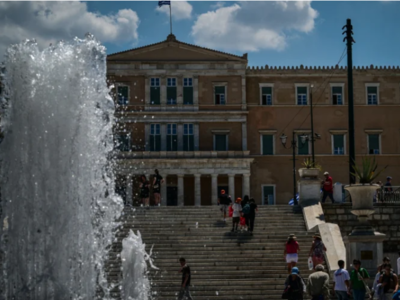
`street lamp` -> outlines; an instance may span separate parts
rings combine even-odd
[[[309,137],[309,139],[311,142],[312,162],[312,166],[315,167],[315,159],[314,144],[315,140],[320,139],[321,137],[320,135],[316,133],[314,135],[314,131],[313,112],[313,97],[312,91],[313,85],[311,85],[310,94],[310,110],[311,128],[311,137]]]
[[[283,133],[280,138],[282,144],[286,149],[291,148],[292,148],[293,152],[292,151],[293,159],[293,193],[294,205],[298,205],[296,194],[296,171],[295,156],[296,148],[300,148],[295,138],[295,133],[293,130],[291,145],[289,146],[286,145],[287,141],[287,136]],[[308,140],[308,136],[303,134],[300,137],[301,148]]]

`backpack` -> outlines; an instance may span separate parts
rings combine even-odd
[[[250,206],[251,205],[247,204],[243,207],[242,211],[244,215],[246,215],[250,213]]]

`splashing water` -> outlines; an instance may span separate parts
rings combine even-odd
[[[5,86],[2,96],[2,127],[4,131],[4,139],[0,146],[2,207],[1,246],[5,259],[2,272],[3,284],[2,293],[5,299],[95,299],[97,294],[100,299],[109,299],[109,288],[103,272],[106,249],[113,241],[113,230],[117,225],[115,221],[122,209],[122,200],[114,194],[113,164],[109,158],[113,147],[112,127],[114,120],[114,106],[106,82],[106,49],[89,34],[84,40],[76,39],[68,44],[63,42],[40,51],[35,42],[30,41],[9,47],[2,70],[2,80]]]

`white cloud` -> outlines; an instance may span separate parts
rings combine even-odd
[[[177,20],[186,19],[190,19],[193,8],[191,4],[190,4],[186,1],[171,1],[172,6],[171,4],[172,17]],[[164,5],[155,9],[159,12],[166,13],[169,17],[170,9],[169,5]]]
[[[138,34],[137,30],[140,22],[137,13],[129,9],[123,9],[112,15],[102,15],[98,13],[89,12],[86,3],[78,2],[16,2],[13,1],[9,2],[0,2],[0,29],[0,49],[1,61],[6,48],[10,45],[21,42],[25,39],[36,39],[39,45],[43,47],[60,40],[69,40],[77,36],[81,38],[88,32],[92,33],[96,38],[102,42],[114,42],[114,43],[127,41],[136,42],[138,38]]]
[[[252,52],[267,49],[283,50],[287,45],[288,36],[294,32],[307,33],[314,29],[315,20],[319,13],[311,7],[311,2],[307,1],[300,1],[294,2],[288,1],[270,2],[252,1],[250,2],[239,2],[229,6],[220,7],[215,10],[199,15],[192,28],[192,35],[196,43],[202,46],[230,51],[247,51]]]

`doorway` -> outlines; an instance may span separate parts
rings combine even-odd
[[[167,206],[177,206],[178,202],[178,188],[176,187],[167,186]]]

